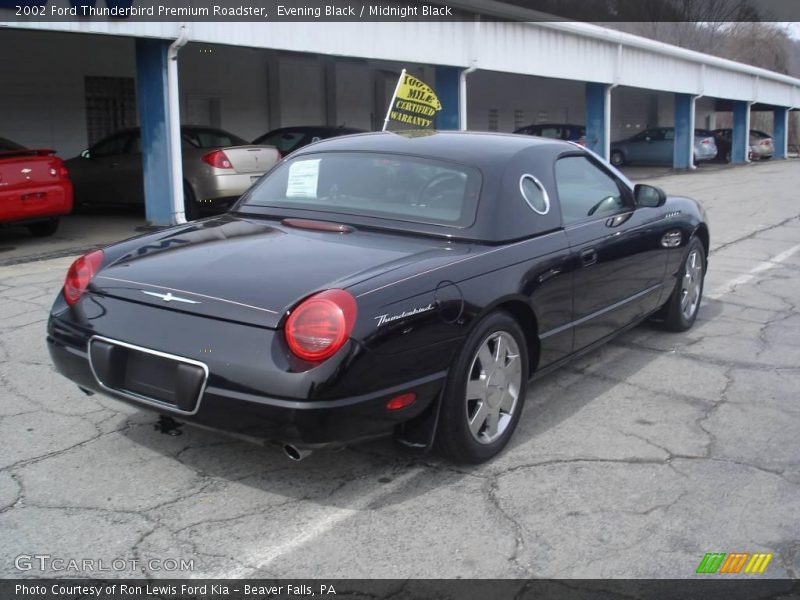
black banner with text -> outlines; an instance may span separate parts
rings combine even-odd
[[[350,599],[437,600],[443,599],[474,600],[531,600],[544,598],[562,600],[651,600],[723,599],[728,600],[775,599],[788,600],[800,598],[800,581],[733,577],[726,579],[659,580],[356,580],[295,579],[207,580],[202,579],[142,580],[36,579],[0,580],[0,599],[5,600],[292,600],[346,598]]]

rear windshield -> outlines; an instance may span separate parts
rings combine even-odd
[[[248,145],[245,140],[227,132],[221,130],[207,129],[182,129],[182,135],[183,139],[193,146],[203,149],[208,148],[219,148],[233,146]]]
[[[12,151],[16,150],[20,150],[24,149],[24,147],[16,143],[4,138],[0,138],[0,152]]]
[[[371,153],[320,153],[306,155],[289,160],[279,166],[253,188],[244,200],[240,208],[248,206],[286,208],[356,216],[372,217],[418,223],[465,227],[473,223],[480,191],[481,179],[479,171],[473,167],[416,157]]]

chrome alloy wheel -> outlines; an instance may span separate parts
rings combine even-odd
[[[691,251],[686,260],[684,273],[681,284],[681,311],[686,321],[691,320],[695,313],[699,304],[703,277],[703,257],[701,251],[696,248]]]
[[[517,409],[521,384],[521,364],[519,347],[513,336],[504,331],[497,331],[490,334],[479,346],[472,360],[466,387],[466,411],[469,430],[474,439],[482,444],[489,444],[497,440],[507,429]]]

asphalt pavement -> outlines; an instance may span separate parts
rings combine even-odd
[[[466,577],[517,578],[691,577],[706,552],[766,552],[775,554],[762,577],[796,577],[800,572],[800,313],[800,161],[792,160],[658,177],[654,182],[671,192],[699,198],[710,216],[712,247],[704,300],[694,329],[674,335],[647,323],[531,386],[520,425],[508,449],[493,462],[472,468],[455,467],[435,456],[415,459],[385,440],[336,452],[317,452],[301,463],[291,463],[278,451],[188,427],[176,438],[156,432],[151,414],[99,396],[88,397],[52,370],[45,346],[45,320],[71,257],[0,266],[0,577],[78,575],[18,558],[36,554],[65,559],[92,559],[119,566],[101,576],[321,577]]]

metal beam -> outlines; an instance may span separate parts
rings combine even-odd
[[[745,101],[734,101],[732,105],[733,119],[731,160],[733,163],[742,164],[749,162],[749,157],[750,103]]]
[[[691,169],[695,167],[694,162],[695,97],[690,94],[675,93],[674,98],[674,108],[675,134],[673,156],[673,169]]]
[[[155,225],[172,225],[172,173],[170,157],[170,143],[168,121],[169,110],[167,72],[169,41],[156,39],[136,39],[136,48],[137,90],[139,118],[141,129],[141,145],[143,169],[146,216],[148,223]]]
[[[774,152],[774,158],[779,159],[784,159],[788,157],[788,152],[789,108],[782,107],[774,110],[773,130]]]
[[[610,135],[611,85],[596,83],[585,83],[586,105],[586,143],[588,148],[608,160],[610,155]]]
[[[435,68],[435,83],[434,88],[438,97],[442,105],[442,110],[436,115],[435,122],[436,129],[441,130],[459,130],[459,110],[460,104],[459,99],[460,77],[462,69],[456,67],[436,65]]]

